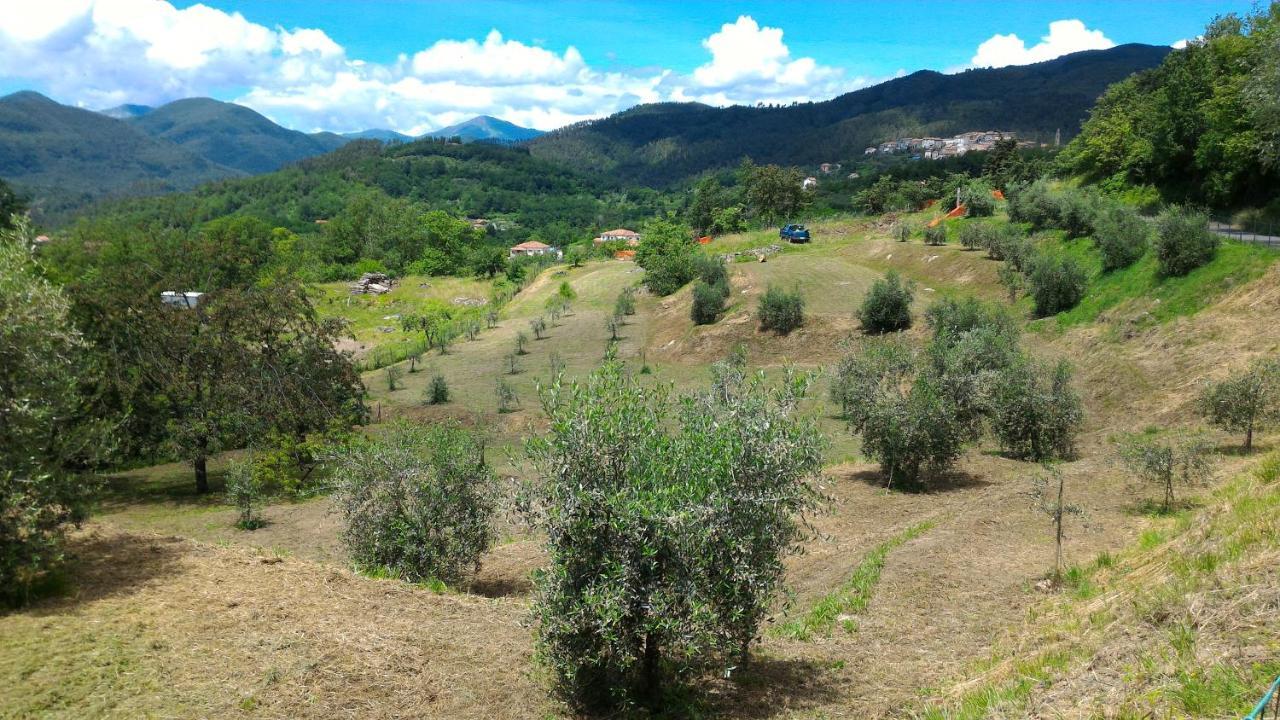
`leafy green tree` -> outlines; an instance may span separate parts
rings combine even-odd
[[[1047,317],[1073,308],[1083,299],[1087,282],[1087,276],[1084,269],[1074,258],[1046,253],[1039,253],[1031,260],[1026,274],[1029,291],[1034,301],[1034,312],[1037,317]]]
[[[804,299],[798,288],[789,291],[770,285],[761,298],[758,311],[760,326],[763,330],[771,330],[781,335],[787,334],[804,324]]]
[[[482,555],[491,547],[494,535],[490,520],[496,507],[497,479],[485,461],[483,444],[473,435],[455,424],[418,425],[399,420],[384,434],[354,442],[338,453],[333,463],[334,503],[343,520],[343,542],[356,566],[367,571],[386,571],[411,582],[438,581],[450,586],[463,582],[479,568]]]
[[[27,208],[26,200],[18,195],[4,180],[0,178],[0,230],[9,230],[15,227],[13,219],[25,215]]]
[[[672,402],[665,389],[640,385],[611,360],[583,382],[555,383],[541,393],[550,431],[527,445],[539,478],[527,488],[527,505],[547,540],[548,568],[537,576],[534,600],[539,656],[555,677],[558,691],[576,707],[592,709],[638,702],[657,704],[660,689],[690,679],[698,670],[742,666],[784,579],[783,559],[807,533],[806,518],[822,499],[814,483],[821,466],[822,441],[813,420],[795,416],[795,407],[810,378],[790,374],[781,388],[770,390],[761,377],[747,378],[741,365],[719,366],[713,391]]]
[[[1070,365],[1063,360],[1051,367],[1025,358],[1020,358],[1003,371],[994,388],[991,423],[1003,450],[1012,457],[1040,462],[1050,460],[1071,458],[1075,452],[1075,439],[1081,428],[1084,418],[1082,401],[1072,384]]]
[[[657,296],[669,295],[684,286],[695,276],[694,257],[697,247],[690,229],[673,221],[655,218],[642,228],[642,239],[636,251],[636,263],[645,270],[644,284]]]
[[[59,290],[43,278],[29,251],[30,230],[23,217],[9,220],[14,229],[0,232],[0,351],[0,603],[26,603],[31,593],[63,560],[62,540],[65,528],[86,518],[91,484],[74,473],[74,467],[98,453],[107,438],[101,427],[82,414],[81,383],[87,380],[82,369],[86,344],[68,320],[68,302]]]
[[[1156,252],[1159,271],[1162,276],[1182,276],[1212,261],[1220,244],[1220,238],[1208,230],[1208,218],[1204,214],[1182,207],[1173,207],[1162,213],[1157,220]]]
[[[691,318],[694,323],[700,325],[711,324],[715,322],[723,311],[724,295],[721,290],[720,286],[710,285],[700,279],[694,286],[692,295]]]
[[[224,500],[239,512],[235,526],[241,530],[252,531],[264,526],[265,522],[261,516],[261,508],[264,502],[264,489],[261,476],[256,472],[253,461],[235,460],[230,463],[227,470],[227,477],[225,485]]]
[[[1197,400],[1202,413],[1215,427],[1232,432],[1245,433],[1244,450],[1251,450],[1255,430],[1266,428],[1280,421],[1280,360],[1264,357],[1251,363],[1245,370],[1235,373],[1220,381],[1207,384]]]
[[[959,188],[960,203],[966,207],[966,215],[970,217],[990,217],[995,213],[996,202],[992,195],[993,187],[983,179],[973,179],[966,182]]]
[[[882,278],[875,280],[865,296],[858,312],[859,319],[865,333],[880,333],[901,331],[910,327],[912,321],[910,307],[913,300],[913,284],[909,281],[903,281],[897,273],[891,270]]]
[[[428,404],[444,404],[449,402],[450,398],[450,390],[447,382],[442,375],[436,374],[432,378],[426,392],[426,397]]]
[[[786,168],[776,165],[766,165],[758,166],[746,161],[739,170],[740,184],[744,187],[747,203],[751,210],[767,224],[776,224],[779,219],[793,216],[809,203],[808,195],[803,188],[803,176],[797,168]]]
[[[1147,222],[1133,210],[1119,205],[1114,205],[1099,213],[1094,231],[1094,241],[1102,257],[1102,269],[1107,272],[1121,269],[1131,266],[1143,256],[1149,246],[1150,228]]]

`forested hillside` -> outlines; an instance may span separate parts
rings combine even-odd
[[[1159,67],[1113,85],[1092,112],[1081,133],[1063,152],[1063,169],[1113,191],[1144,187],[1166,201],[1202,204],[1225,210],[1270,205],[1270,217],[1280,223],[1280,206],[1276,205],[1276,188],[1280,186],[1280,4],[1246,17],[1229,16],[1217,19],[1207,27],[1203,39],[1169,55]]]
[[[308,134],[282,127],[247,107],[206,98],[189,98],[169,103],[128,121],[136,127],[152,136],[172,142],[193,152],[210,161],[251,174],[269,172],[300,159],[326,153],[348,142],[347,138],[330,133]]]
[[[1074,136],[1093,104],[1107,86],[1137,71],[1159,65],[1169,48],[1125,44],[1109,50],[1083,52],[1032,65],[989,70],[972,70],[952,76],[925,70],[826,101],[783,107],[741,107],[714,108],[698,104],[661,104],[641,106],[604,119],[570,126],[529,142],[533,155],[584,169],[603,171],[618,179],[656,185],[669,184],[709,169],[734,165],[746,155],[758,162],[798,165],[845,161],[862,156],[865,146],[890,138],[913,134],[942,135],[977,129],[997,129],[1017,132],[1021,137],[1051,142],[1059,129],[1065,139]]]
[[[188,189],[204,181],[235,176],[240,172],[215,163],[194,152],[150,136],[127,123],[102,114],[62,105],[34,92],[19,92],[0,99],[0,176],[33,199],[36,212],[44,219],[56,219],[97,199],[128,195],[154,194]]]

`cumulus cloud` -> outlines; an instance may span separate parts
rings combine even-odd
[[[542,130],[606,115],[643,102],[695,100],[718,105],[819,100],[871,83],[867,77],[847,78],[841,69],[820,65],[814,58],[792,56],[780,28],[764,27],[745,14],[701,41],[710,59],[689,74],[658,68],[618,72],[592,68],[576,48],[550,49],[505,36],[495,28],[482,39],[444,39],[385,64],[349,57],[348,52],[321,29],[268,27],[202,3],[179,9],[167,0],[0,0],[0,76],[26,81],[62,101],[97,108],[123,103],[159,104],[183,97],[206,95],[227,98],[253,108],[292,128],[346,131],[379,126],[416,134],[485,113]]]
[[[1077,19],[1065,19],[1050,22],[1048,34],[1040,39],[1040,43],[1030,46],[1015,34],[1002,35],[997,34],[980,44],[970,63],[970,67],[985,68],[995,68],[1041,62],[1079,51],[1111,48],[1116,44],[1101,31],[1088,29],[1083,22]]]

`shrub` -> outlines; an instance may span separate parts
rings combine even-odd
[[[1034,302],[1034,312],[1037,317],[1046,317],[1075,307],[1084,296],[1087,280],[1085,270],[1072,258],[1044,253],[1036,256],[1030,263],[1027,274],[1027,283]]]
[[[1148,247],[1150,231],[1148,223],[1134,211],[1123,206],[1117,205],[1108,208],[1099,214],[1094,231],[1094,242],[1102,256],[1102,270],[1112,271],[1129,267],[1140,259]]]
[[[1004,452],[1015,458],[1039,461],[1071,458],[1075,451],[1075,439],[1083,422],[1083,407],[1079,396],[1072,386],[1070,367],[1064,360],[1051,368],[1026,359],[1020,359],[1003,372],[994,388],[992,426]]]
[[[498,379],[495,388],[495,393],[498,403],[498,412],[504,414],[512,412],[519,407],[519,401],[518,396],[513,386],[501,379]]]
[[[842,359],[831,387],[832,400],[839,404],[852,432],[861,436],[863,452],[878,461],[888,484],[899,483],[917,485],[946,471],[960,455],[965,442],[965,431],[934,378],[917,370],[917,359],[905,343],[894,339],[869,342],[861,350]]]
[[[439,581],[454,586],[476,571],[493,538],[490,522],[496,503],[496,478],[485,462],[483,446],[474,436],[456,425],[416,425],[401,421],[394,424],[385,434],[351,444],[337,455],[333,464],[334,502],[343,520],[343,540],[354,563],[365,571],[381,570],[411,582]]]
[[[1220,241],[1219,237],[1208,230],[1208,219],[1206,215],[1183,207],[1174,207],[1167,210],[1158,217],[1156,247],[1159,272],[1163,276],[1182,276],[1212,261],[1216,254]]]
[[[993,328],[1017,338],[1018,332],[1017,326],[1007,312],[997,306],[983,302],[973,297],[966,297],[962,299],[944,298],[934,302],[926,310],[924,314],[926,322],[933,334],[935,341],[944,343],[948,347],[958,341],[965,333],[984,328]]]
[[[1007,210],[1010,220],[1017,223],[1028,223],[1036,231],[1053,227],[1057,222],[1057,209],[1054,202],[1053,194],[1048,182],[1044,180],[1039,180],[1029,185],[1020,185],[1009,189]]]
[[[449,402],[450,398],[450,391],[446,380],[442,375],[438,374],[433,376],[426,390],[426,399],[429,404],[444,404]]]
[[[615,303],[614,314],[620,316],[629,316],[634,315],[636,311],[635,304],[635,289],[632,287],[627,287],[620,292]]]
[[[265,524],[260,515],[259,509],[263,502],[263,485],[261,476],[256,472],[252,462],[234,461],[229,466],[226,478],[224,495],[226,502],[238,510],[238,517],[235,526],[243,530],[255,530]]]
[[[788,292],[771,285],[761,298],[759,306],[760,327],[765,330],[771,330],[779,334],[786,334],[801,326],[804,321],[804,300],[798,288]]]
[[[715,323],[723,309],[725,297],[720,286],[710,285],[700,279],[695,285],[693,291],[693,300],[691,310],[691,317],[694,323],[700,325]]]
[[[1209,444],[1199,435],[1183,434],[1165,437],[1154,434],[1128,435],[1119,441],[1118,453],[1121,462],[1141,480],[1158,485],[1163,489],[1163,510],[1168,511],[1175,501],[1175,485],[1193,485],[1205,481],[1210,474]]]
[[[0,604],[23,604],[52,580],[63,559],[63,539],[66,527],[86,518],[93,484],[86,478],[76,476],[70,469],[86,464],[81,449],[102,447],[101,433],[77,418],[85,417],[84,403],[77,390],[85,379],[85,364],[79,359],[85,343],[68,320],[68,304],[61,291],[43,278],[28,249],[31,234],[24,218],[15,217],[16,230],[0,233],[0,380]]]
[[[959,234],[959,243],[965,249],[969,250],[989,248],[996,233],[994,228],[988,224],[968,222],[962,225]]]
[[[541,395],[550,430],[527,445],[539,478],[527,487],[525,504],[547,541],[548,567],[536,577],[533,611],[537,622],[537,653],[554,677],[558,691],[573,707],[591,710],[640,702],[658,703],[660,689],[686,682],[701,669],[741,667],[784,581],[783,559],[807,533],[803,518],[822,500],[814,483],[821,467],[822,439],[813,421],[792,414],[809,379],[791,375],[781,390],[771,391],[760,377],[746,378],[742,367],[717,366],[717,389],[674,404],[663,389],[641,386],[616,362],[608,362],[583,383],[554,384]]]
[[[910,307],[913,297],[912,283],[902,281],[898,274],[891,270],[884,277],[875,281],[864,298],[858,313],[863,331],[867,333],[880,333],[904,330],[910,327],[912,321]]]
[[[945,223],[940,223],[933,226],[927,226],[924,231],[924,245],[937,246],[945,245],[947,241],[947,229]]]
[[[397,365],[388,365],[384,370],[387,382],[387,387],[388,391],[394,391],[398,389],[399,385],[399,380],[403,377],[404,369]]]
[[[1052,195],[1052,204],[1054,211],[1054,224],[1066,231],[1067,235],[1072,238],[1086,237],[1093,233],[1095,220],[1098,213],[1098,200],[1093,194],[1086,191],[1072,188],[1066,188]]]
[[[1025,276],[1010,264],[1005,263],[999,266],[997,271],[998,282],[1005,288],[1008,299],[1010,303],[1016,302],[1020,293],[1025,289],[1026,284],[1026,280]]]
[[[996,203],[992,195],[992,188],[986,181],[979,179],[967,181],[960,189],[960,201],[966,208],[966,214],[970,217],[990,217],[995,213]]]
[[[706,285],[722,287],[726,295],[728,294],[729,282],[727,267],[724,261],[720,258],[700,254],[695,257],[694,266],[697,277]]]
[[[1255,430],[1267,427],[1280,420],[1280,361],[1272,358],[1261,358],[1253,363],[1246,369],[1205,387],[1198,400],[1201,411],[1212,425],[1227,431],[1245,433],[1244,446],[1246,450],[1251,449]]]
[[[894,236],[898,242],[906,242],[910,239],[911,233],[911,229],[909,225],[903,222],[900,222],[894,226]]]

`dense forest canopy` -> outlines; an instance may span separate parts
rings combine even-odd
[[[1201,38],[1170,54],[1159,67],[1118,82],[1101,98],[1079,136],[1062,153],[1063,168],[1110,189],[1132,186],[1154,186],[1164,201],[1197,203],[1223,210],[1274,203],[1276,187],[1280,187],[1280,2],[1244,16],[1230,15],[1214,19]]]

